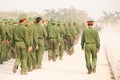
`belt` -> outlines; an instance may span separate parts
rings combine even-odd
[[[40,39],[44,39],[42,38],[37,38]]]
[[[47,38],[50,39],[56,39],[54,38]]]
[[[95,42],[86,42],[86,44],[95,44]]]
[[[23,41],[15,40],[15,42],[25,42]]]

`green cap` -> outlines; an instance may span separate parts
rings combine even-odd
[[[56,19],[50,19],[50,23],[56,23]]]
[[[34,19],[30,17],[29,17],[26,22],[26,26],[27,25],[34,21]]]
[[[68,26],[69,24],[69,22],[65,22],[64,25],[64,26]]]
[[[19,20],[27,17],[25,13],[22,13],[24,14],[20,14],[18,17],[18,21]]]
[[[59,20],[58,22],[57,20],[57,24],[61,24],[63,23]]]

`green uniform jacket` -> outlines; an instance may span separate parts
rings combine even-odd
[[[35,25],[31,26],[31,28],[33,32],[33,43],[35,47],[38,43],[38,35],[37,31],[35,27]]]
[[[66,33],[66,37],[73,37],[75,40],[76,32],[74,27],[69,27],[69,26],[65,28]]]
[[[99,36],[98,31],[93,28],[90,28],[86,29],[84,32],[83,30],[81,42],[81,47],[84,48],[84,44],[87,43],[85,44],[90,43],[95,43],[97,48],[99,49],[100,47],[100,40]]]
[[[16,42],[22,42],[25,43],[22,45],[22,44],[17,44],[24,47],[29,47],[30,46],[30,40],[29,40],[28,29],[24,25],[20,24],[13,29],[13,39],[12,39],[12,47],[17,46]],[[25,45],[24,45],[25,44]]]
[[[37,32],[37,35],[38,39],[43,39],[47,37],[47,34],[45,26],[44,26],[37,24],[36,23],[35,28]]]
[[[1,41],[5,40],[6,34],[5,36],[5,31],[4,26],[1,22],[0,25],[0,39]]]
[[[64,27],[58,26],[60,34],[60,40],[63,40],[63,36],[64,37],[66,33],[65,32]]]
[[[49,25],[49,27],[47,27],[47,29],[48,37],[46,38],[51,39],[57,39],[58,43],[60,40],[60,35],[58,27],[53,25]]]

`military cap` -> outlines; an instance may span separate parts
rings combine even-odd
[[[69,25],[69,22],[65,22],[64,25],[67,26]]]
[[[57,24],[62,24],[62,22],[61,21],[57,21]]]
[[[88,25],[93,25],[94,23],[94,21],[92,20],[88,21],[87,22]]]
[[[29,17],[26,22],[26,26],[27,25],[34,21],[34,19],[30,17]]]
[[[7,18],[3,18],[3,21],[6,22],[9,20]]]
[[[25,19],[27,17],[25,13],[22,13],[24,14],[20,14],[18,17],[18,20]]]
[[[56,19],[50,19],[50,23],[56,23]]]

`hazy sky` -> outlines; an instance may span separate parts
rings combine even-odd
[[[0,0],[0,11],[11,11],[16,10],[31,11],[35,11],[40,12],[44,10],[45,9],[49,9],[53,8],[54,9],[63,8],[67,8],[71,7],[71,6],[76,8],[77,9],[83,10],[87,12],[88,12],[89,16],[90,16],[95,19],[99,18],[102,14],[102,11],[110,11],[108,12],[119,11],[120,13],[120,0]]]

